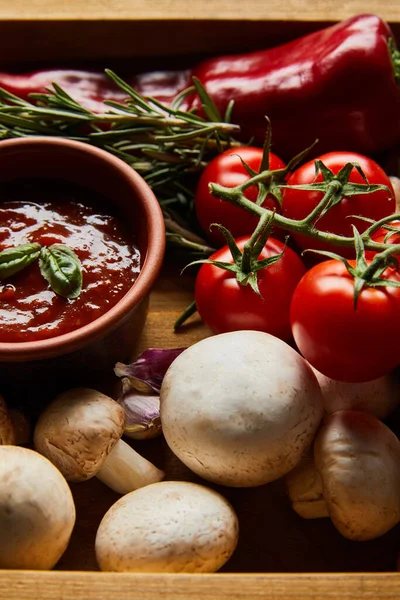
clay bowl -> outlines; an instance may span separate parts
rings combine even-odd
[[[149,294],[161,267],[165,249],[165,233],[163,217],[158,201],[145,181],[129,166],[119,159],[104,151],[83,143],[57,138],[35,137],[31,138],[7,140],[0,143],[0,183],[26,178],[57,179],[75,183],[100,193],[114,204],[120,215],[136,234],[136,242],[142,257],[140,274],[125,296],[102,316],[87,325],[69,333],[38,341],[8,343],[0,342],[0,391],[11,404],[41,405],[57,392],[78,385],[94,386],[105,389],[114,378],[113,367],[116,361],[125,361],[132,355],[146,319]]]

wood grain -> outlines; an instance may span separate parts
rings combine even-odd
[[[330,0],[290,0],[286,2],[257,0],[225,0],[217,2],[210,0],[189,3],[183,0],[136,0],[70,0],[61,2],[57,0],[16,0],[12,2],[0,0],[0,68],[27,70],[41,66],[45,67],[95,65],[102,69],[107,67],[117,70],[121,74],[164,68],[180,68],[192,65],[197,59],[219,53],[236,53],[271,47],[316,30],[333,22],[366,12],[377,13],[391,24],[396,37],[400,39],[400,3],[396,0],[379,3],[375,0],[349,0],[343,4]]]
[[[400,3],[396,0],[387,0],[383,3],[379,3],[375,0],[348,0],[342,3],[332,0],[315,0],[311,2],[304,0],[288,0],[284,2],[277,0],[253,0],[249,3],[242,0],[205,0],[189,3],[184,0],[84,0],[70,0],[61,2],[57,0],[15,0],[9,3],[4,0],[0,3],[0,19],[37,20],[70,20],[123,20],[204,19],[205,14],[210,20],[257,20],[261,19],[272,20],[295,20],[300,21],[337,20],[363,12],[378,12],[385,20],[400,21]]]
[[[256,574],[251,576],[241,575],[144,575],[128,574],[54,573],[12,572],[8,571],[3,573],[0,579],[0,597],[9,600],[113,600],[188,600],[331,600],[342,598],[360,600],[395,599],[399,598],[399,577],[394,574],[368,575],[270,575]]]

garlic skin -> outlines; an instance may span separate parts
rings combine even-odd
[[[114,372],[120,378],[128,378],[132,386],[141,391],[151,390],[157,394],[159,394],[162,382],[166,372],[169,367],[178,355],[183,352],[184,348],[163,349],[159,348],[149,348],[140,354],[135,361],[129,364],[119,362],[115,363]]]
[[[132,439],[140,440],[147,439],[151,439],[159,436],[162,430],[160,416],[160,401],[158,395],[148,395],[140,392],[133,386],[129,378],[122,378],[122,392],[118,402],[124,409],[126,417],[124,435]]]

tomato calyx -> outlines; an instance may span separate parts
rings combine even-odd
[[[309,249],[304,251],[317,253],[332,259],[341,261],[345,266],[350,275],[354,278],[354,309],[356,310],[358,300],[360,293],[364,287],[400,287],[400,282],[389,279],[380,278],[388,267],[398,267],[398,261],[394,255],[400,251],[400,244],[394,244],[385,250],[375,255],[371,262],[367,262],[365,255],[365,245],[362,237],[354,225],[353,227],[356,254],[355,265],[350,264],[347,259],[335,253],[327,251]]]
[[[357,195],[373,193],[385,189],[390,195],[390,190],[385,186],[378,184],[370,184],[360,165],[355,162],[346,163],[336,174],[324,164],[321,160],[317,159],[315,162],[315,179],[320,173],[324,181],[320,182],[315,181],[311,184],[289,185],[282,185],[283,188],[307,191],[319,191],[325,193],[321,201],[316,207],[302,222],[306,223],[316,222],[321,218],[333,207],[341,202],[344,197],[349,197]],[[349,181],[350,175],[353,169],[357,170],[365,182],[365,184],[355,183]]]
[[[267,116],[266,118],[267,123],[266,135],[263,146],[263,155],[258,173],[253,169],[239,156],[239,158],[244,168],[250,176],[249,180],[238,186],[242,192],[256,183],[258,186],[258,193],[257,198],[254,204],[261,207],[269,195],[273,196],[280,207],[282,206],[282,190],[288,174],[295,170],[300,163],[304,160],[312,149],[318,143],[318,139],[310,146],[291,159],[284,168],[274,170],[270,170],[271,132],[271,124]]]
[[[233,262],[226,262],[209,259],[202,259],[191,262],[185,268],[198,264],[211,264],[234,274],[239,284],[244,286],[249,285],[258,296],[262,297],[258,286],[257,275],[258,272],[277,262],[283,255],[286,245],[280,253],[264,259],[259,259],[260,254],[268,239],[273,226],[275,213],[273,211],[271,215],[267,214],[262,215],[254,232],[244,246],[243,251],[240,250],[236,242],[231,234],[226,228],[219,224],[214,224],[222,233],[233,258]]]

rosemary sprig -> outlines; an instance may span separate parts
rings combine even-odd
[[[51,136],[60,136],[79,140],[99,146],[105,147],[108,151],[124,152],[124,159],[134,161],[139,157],[155,151],[161,156],[168,157],[166,162],[177,162],[198,167],[199,161],[199,152],[203,152],[202,161],[209,150],[214,154],[220,143],[225,147],[238,144],[231,136],[237,134],[240,130],[239,126],[221,121],[210,121],[200,116],[164,105],[152,98],[144,98],[113,72],[105,70],[111,80],[127,94],[127,100],[123,103],[105,101],[111,110],[99,114],[91,112],[82,106],[55,83],[45,93],[29,95],[35,103],[20,98],[0,88],[0,124],[4,137],[8,134],[12,137],[47,134]],[[202,87],[202,98],[208,98],[209,107],[215,105]],[[200,82],[196,81],[196,89],[200,89]],[[159,155],[154,158],[159,162]],[[210,114],[214,114],[210,108]]]
[[[153,190],[161,203],[166,199],[171,203],[175,197],[181,219],[187,219],[193,208],[192,194],[186,192],[188,176],[197,173],[220,151],[240,144],[233,138],[240,130],[238,126],[222,120],[214,103],[198,80],[194,80],[194,86],[180,93],[169,107],[150,97],[143,97],[121,78],[110,70],[105,70],[111,81],[127,95],[124,103],[109,101],[104,102],[110,109],[100,114],[91,112],[70,96],[56,83],[44,93],[30,94],[30,100],[24,100],[0,88],[0,139],[44,135],[67,138],[92,144],[118,156],[141,174]],[[193,93],[200,95],[205,118],[190,111],[182,111],[182,103]],[[184,246],[186,239],[188,249],[193,248],[193,239],[187,239],[180,230],[178,237],[175,223],[168,219],[167,230],[172,234],[168,240]],[[204,245],[204,254],[209,251],[208,244],[195,241],[197,251]],[[231,106],[224,119],[230,119]]]

